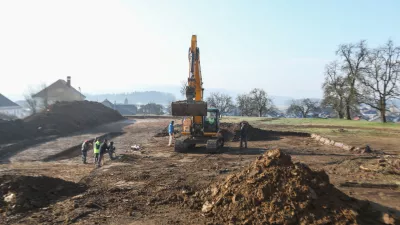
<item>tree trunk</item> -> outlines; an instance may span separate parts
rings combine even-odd
[[[342,111],[338,111],[338,115],[340,119],[343,119],[344,117],[344,113]]]
[[[381,120],[384,124],[385,123],[387,122],[386,117],[386,104],[385,99],[382,99],[381,97],[380,106]]]
[[[350,105],[349,104],[346,104],[346,118],[347,120],[351,120],[351,113],[350,110],[351,112]]]
[[[259,117],[262,117],[262,110],[259,110]]]

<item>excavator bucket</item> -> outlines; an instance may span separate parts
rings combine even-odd
[[[198,102],[176,101],[178,102],[172,102],[171,105],[172,116],[206,116],[207,114],[207,103],[203,101],[199,102]]]

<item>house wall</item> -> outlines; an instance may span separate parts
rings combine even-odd
[[[47,100],[49,104],[53,104],[58,101],[81,101],[85,100],[85,98],[77,92],[70,89],[60,88],[58,89],[52,89],[48,91],[47,96],[48,96]],[[42,105],[43,101],[44,98],[36,98],[34,99],[38,100],[38,105]]]
[[[24,111],[22,107],[0,107],[0,113],[12,116],[15,116],[19,118],[23,118],[27,116],[25,111]]]

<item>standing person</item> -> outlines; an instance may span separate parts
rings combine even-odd
[[[108,148],[108,153],[111,160],[112,160],[116,159],[113,157],[113,153],[115,152],[115,147],[113,145],[113,141],[111,141]]]
[[[98,138],[96,137],[93,142],[94,143],[93,145],[94,153],[95,165],[99,164],[98,163],[100,151],[100,142]]]
[[[103,165],[104,164],[103,160],[104,162],[104,155],[106,152],[108,148],[107,141],[107,139],[104,139],[103,143],[100,146],[100,155],[99,159],[98,164],[99,167]]]
[[[171,121],[168,127],[169,138],[169,142],[168,146],[171,146],[172,144],[172,140],[174,136],[174,121]]]
[[[83,163],[86,164],[87,152],[89,150],[89,146],[90,144],[89,140],[85,140],[83,143],[81,148],[82,158]]]
[[[243,148],[243,141],[245,145],[246,150],[247,148],[247,124],[246,122],[242,122],[241,124],[240,135],[240,148]]]

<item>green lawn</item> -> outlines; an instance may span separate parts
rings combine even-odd
[[[363,121],[352,121],[337,119],[316,119],[286,118],[278,119],[249,117],[223,117],[221,122],[230,122],[237,123],[243,120],[248,121],[252,126],[268,130],[285,131],[294,131],[318,134],[333,140],[345,143],[349,145],[361,147],[367,144],[371,146],[374,149],[378,149],[397,154],[399,153],[398,147],[400,142],[399,140],[400,134],[400,123],[383,123]]]
[[[270,118],[248,117],[223,117],[222,122],[238,122],[244,120],[251,122],[255,122],[260,123],[267,125],[283,125],[304,126],[316,125],[319,126],[342,126],[343,128],[347,127],[370,128],[379,128],[400,130],[400,123],[384,123],[363,121],[359,121],[338,119],[331,119],[309,118]]]

